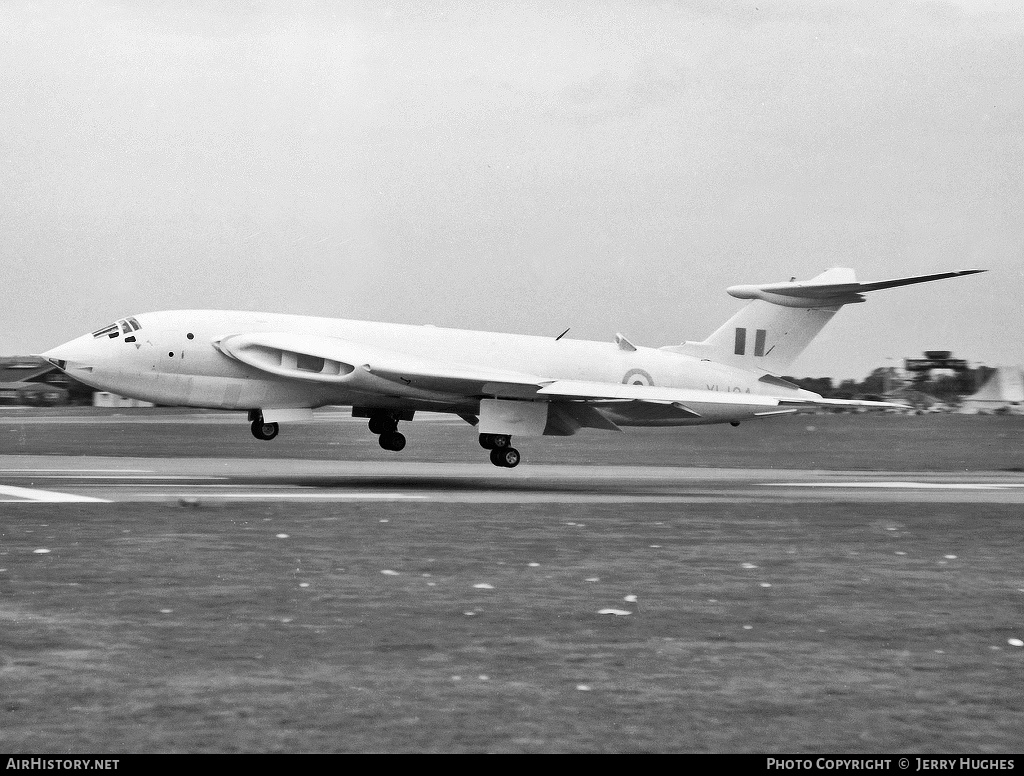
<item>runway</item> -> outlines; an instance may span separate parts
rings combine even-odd
[[[524,463],[512,471],[491,466],[466,423],[434,418],[408,423],[409,446],[399,454],[381,450],[362,422],[328,410],[314,423],[288,425],[272,443],[253,439],[243,417],[159,409],[117,415],[84,408],[71,414],[36,410],[0,411],[0,623],[0,666],[5,682],[4,740],[13,751],[774,751],[1011,750],[1019,741],[1023,715],[1013,681],[1024,659],[1019,552],[1024,479],[1021,418],[819,416],[759,424],[523,440]]]
[[[775,503],[809,502],[903,504],[907,503],[1024,504],[1024,472],[881,472],[697,467],[529,464],[513,470],[499,470],[489,464],[314,460],[282,458],[199,458],[4,455],[0,457],[0,503],[73,503],[150,502],[401,501],[502,504],[555,503],[627,504],[634,503]]]

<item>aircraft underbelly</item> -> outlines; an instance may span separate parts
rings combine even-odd
[[[244,377],[232,377],[160,372],[148,370],[127,370],[95,369],[89,376],[89,384],[100,389],[163,405],[219,409],[250,409],[266,406],[289,407],[309,407],[332,403],[325,391],[319,391],[281,381]]]
[[[247,379],[182,375],[184,401],[187,406],[234,409],[261,407],[271,390],[268,381]]]

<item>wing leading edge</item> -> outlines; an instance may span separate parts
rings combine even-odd
[[[502,370],[494,370],[424,359],[399,352],[325,336],[287,333],[248,333],[220,337],[213,343],[223,354],[257,369],[282,377],[307,382],[346,384],[355,389],[380,390],[392,382],[396,389],[466,395],[501,393],[516,396],[534,391],[539,378],[532,375]]]

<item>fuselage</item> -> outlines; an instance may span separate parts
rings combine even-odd
[[[735,393],[812,396],[809,392],[762,381],[763,375],[672,351],[602,342],[388,323],[240,311],[184,310],[146,313],[130,317],[42,354],[75,378],[95,388],[164,405],[239,410],[262,408],[314,408],[327,405],[422,410],[474,414],[482,397],[435,393],[391,383],[386,391],[340,383],[308,382],[268,373],[223,354],[216,343],[229,335],[265,333],[316,335],[447,365],[516,372],[548,379],[644,385]],[[653,413],[620,413],[613,407],[601,410],[622,425],[682,425],[727,421],[752,415],[738,407],[726,406],[697,420]]]

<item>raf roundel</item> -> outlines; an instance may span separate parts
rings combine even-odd
[[[622,384],[633,385],[654,386],[653,379],[649,373],[642,369],[630,369],[624,376],[622,380]]]

